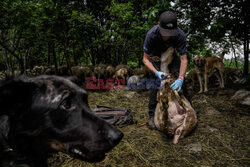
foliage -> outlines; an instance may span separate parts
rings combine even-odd
[[[172,10],[178,14],[179,24],[186,34],[188,43],[188,51],[189,57],[199,54],[207,56],[219,54],[224,48],[233,51],[238,49],[237,45],[241,45],[244,40],[246,9],[244,8],[245,0],[238,1],[232,0],[222,0],[216,1],[208,0],[192,0],[188,1],[180,0],[175,1],[165,0],[148,0],[144,1],[140,0],[122,0],[86,1],[66,0],[61,1],[49,0],[2,0],[0,3],[0,65],[7,64],[12,68],[18,68],[23,71],[27,68],[33,68],[34,65],[75,65],[79,64],[94,65],[97,63],[102,63],[116,65],[121,63],[142,66],[143,44],[147,31],[158,22],[158,17],[163,11]],[[8,58],[3,60],[3,56]]]

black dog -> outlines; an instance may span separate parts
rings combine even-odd
[[[18,78],[0,82],[0,166],[18,166],[19,163],[30,164],[27,166],[47,166],[47,159],[49,153],[61,151],[81,160],[91,162],[95,162],[103,160],[106,153],[119,143],[123,136],[120,131],[93,114],[88,105],[87,96],[86,91],[82,89],[69,80],[56,76],[40,76],[33,78]]]

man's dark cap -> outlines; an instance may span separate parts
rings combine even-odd
[[[159,24],[160,32],[162,36],[176,36],[178,34],[177,23],[177,16],[174,12],[170,11],[167,11],[163,12],[160,16],[159,20]]]

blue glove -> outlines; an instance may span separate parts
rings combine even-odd
[[[168,74],[165,73],[160,71],[156,71],[155,76],[162,81],[164,79],[162,78]]]
[[[176,90],[176,88],[178,93],[181,89],[183,82],[183,80],[179,78],[176,80],[175,81],[170,87],[172,90]]]

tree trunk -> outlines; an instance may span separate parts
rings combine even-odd
[[[249,3],[247,0],[244,1],[245,4],[243,9],[244,11],[244,31],[245,29],[244,34],[244,68],[243,73],[246,77],[248,74],[248,72],[249,68],[248,70],[249,62],[248,63],[249,55],[249,27],[250,29],[249,22],[249,9],[247,7]]]
[[[117,49],[115,45],[114,50],[115,61],[115,65],[117,65],[122,64],[120,63],[119,62],[119,58],[117,53]]]
[[[93,66],[95,66],[95,51],[94,53],[93,48],[92,46],[91,53],[91,61]]]
[[[248,72],[249,68],[248,70],[249,63],[248,58],[249,60],[249,40],[247,32],[247,30],[245,30],[246,34],[245,32],[244,47],[244,68],[243,72],[246,77],[248,74]]]
[[[63,55],[61,60],[61,62],[59,57],[59,65],[62,66],[65,58],[65,51]]]
[[[47,56],[48,54],[47,61],[47,66],[50,67],[51,63],[51,56],[50,58],[51,54],[51,50],[50,43],[48,43],[48,51]]]
[[[105,51],[106,55],[105,62],[106,64],[110,64],[111,66],[112,63],[112,59],[110,49],[111,51],[110,45],[107,45]]]
[[[55,47],[53,43],[52,47],[53,59],[55,67],[56,73],[56,74],[60,73],[58,71],[57,59],[56,56]]]
[[[123,63],[126,64],[127,64],[128,53],[127,48],[125,45],[126,44],[121,45],[123,46],[123,51],[121,55],[123,56]],[[125,56],[124,54],[125,52]]]
[[[234,58],[235,62],[235,66],[238,70],[238,64],[237,57],[234,49]]]
[[[69,53],[68,46],[67,48],[68,44],[68,42],[66,47],[65,45],[65,53],[64,51],[65,54],[67,66],[68,71],[70,74],[71,75],[72,75],[71,66],[70,58]]]
[[[8,59],[8,60],[10,67],[12,73],[14,73],[14,67],[15,61],[15,57],[11,56],[7,57]],[[6,53],[6,55],[7,55],[7,54]]]
[[[25,54],[24,55],[24,70],[26,74],[27,64],[27,58],[29,53],[29,49],[27,49]]]
[[[232,57],[230,60],[229,66],[230,68],[233,60],[233,59]]]
[[[73,53],[74,65],[77,66],[78,64],[78,49],[77,51],[74,45],[73,49]]]
[[[11,65],[9,63],[7,56],[7,51],[5,51],[7,50],[3,51],[3,59],[5,63],[6,69],[8,71],[13,71],[11,69]]]

